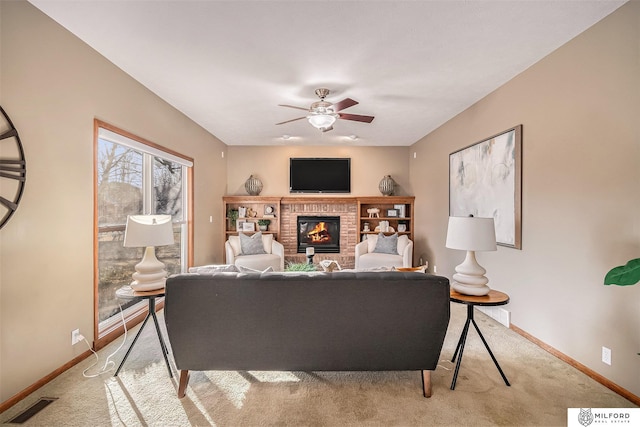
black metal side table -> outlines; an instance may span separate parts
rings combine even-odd
[[[502,292],[491,290],[488,295],[480,296],[475,296],[460,294],[452,289],[450,292],[450,301],[467,305],[467,318],[451,362],[455,362],[457,355],[458,357],[450,390],[454,390],[457,380],[470,323],[474,323],[473,324],[489,354],[507,386],[511,386],[480,330],[474,319],[474,306],[497,306],[506,305],[509,301],[509,296]]]
[[[170,377],[173,377],[168,358],[168,349],[165,343],[161,332],[156,314],[156,298],[163,297],[165,294],[165,288],[149,291],[135,291],[127,286],[117,290],[116,293],[117,297],[125,299],[148,299],[148,312],[140,328],[125,355],[115,373],[114,376],[118,376],[119,372],[124,364],[145,326],[148,320],[152,317],[154,322],[159,341]]]

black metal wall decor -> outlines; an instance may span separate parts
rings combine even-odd
[[[0,189],[0,229],[4,226],[16,211],[24,191],[26,179],[26,163],[23,148],[17,130],[3,108],[0,105],[0,112],[3,114],[0,117],[0,178],[1,182]]]

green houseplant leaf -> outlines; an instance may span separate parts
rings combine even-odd
[[[604,285],[614,285],[623,286],[634,285],[640,281],[640,257],[629,261],[626,265],[613,268],[606,275],[604,281]]]
[[[312,264],[304,263],[297,263],[291,262],[286,265],[285,271],[289,271],[304,272],[316,271],[316,267]]]

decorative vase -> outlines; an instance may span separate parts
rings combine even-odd
[[[379,186],[379,191],[385,196],[390,196],[393,194],[395,186],[395,182],[391,177],[390,175],[387,175],[380,181]]]
[[[268,227],[267,225],[259,225],[259,230],[262,231],[267,231]]]
[[[257,178],[252,175],[247,180],[245,183],[245,188],[248,194],[252,196],[258,196],[262,190],[263,186],[262,182]]]

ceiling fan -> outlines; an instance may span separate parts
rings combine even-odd
[[[309,108],[304,108],[295,106],[280,104],[278,105],[285,107],[308,111],[309,115],[281,122],[275,125],[279,125],[299,120],[306,118],[311,125],[323,132],[329,131],[333,129],[333,125],[337,119],[348,120],[371,123],[375,117],[362,115],[342,113],[340,111],[358,104],[354,99],[347,98],[335,104],[325,101],[325,97],[330,94],[330,90],[325,88],[320,88],[315,90],[315,94],[320,98],[320,101],[313,102]]]

